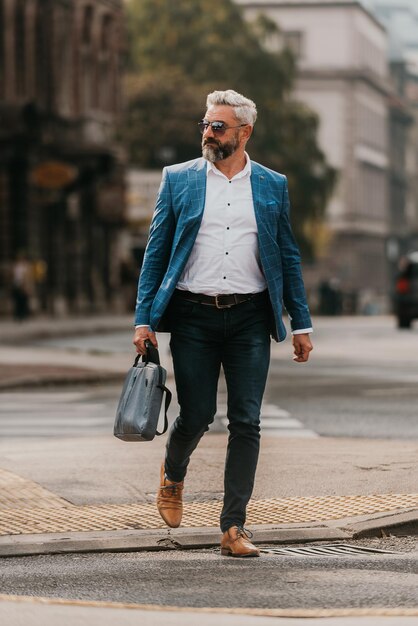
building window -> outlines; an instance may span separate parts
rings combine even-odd
[[[114,21],[111,15],[107,14],[102,17],[100,40],[100,47],[102,53],[109,52],[112,47],[112,39],[113,35]]]
[[[53,62],[58,71],[56,71],[55,85],[54,92],[57,111],[62,115],[70,115],[73,110],[73,94],[72,90],[73,78],[73,69],[72,56],[73,50],[72,46],[73,28],[73,13],[71,7],[62,4],[56,7],[55,20],[55,27],[56,35],[60,43],[55,52]]]
[[[35,32],[35,71],[36,97],[41,106],[46,106],[48,101],[47,92],[47,65],[48,61],[47,56],[47,50],[45,32],[46,25],[45,22],[46,12],[42,0],[38,0],[36,13]]]
[[[101,110],[108,112],[113,111],[114,89],[113,72],[112,68],[113,50],[112,42],[114,25],[114,21],[111,15],[108,14],[103,16],[101,23],[100,36],[99,74],[99,106]]]
[[[283,31],[283,39],[284,47],[289,49],[294,55],[296,59],[302,58],[304,53],[304,33],[301,31]]]
[[[82,31],[82,42],[84,46],[90,46],[92,39],[93,15],[93,6],[87,6],[84,10],[83,22]]]
[[[93,40],[93,32],[94,14],[93,7],[89,5],[84,10],[81,35],[81,109],[83,113],[88,113],[92,108],[94,101],[94,79],[95,69],[93,59],[93,52],[92,48]]]
[[[26,50],[25,5],[25,0],[17,0],[15,11],[15,61],[16,83],[16,92],[17,96],[21,96],[25,95],[26,79]]]

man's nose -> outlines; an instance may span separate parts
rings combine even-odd
[[[208,136],[208,134],[212,136],[214,136],[213,130],[211,125],[209,123],[204,130],[203,136]]]

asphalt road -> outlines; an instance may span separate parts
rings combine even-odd
[[[418,439],[418,386],[416,376],[411,381],[411,373],[418,368],[398,363],[382,363],[378,365],[373,363],[342,362],[338,360],[317,361],[313,358],[311,363],[300,375],[296,368],[280,360],[273,361],[266,396],[268,400],[279,405],[307,428],[321,436],[403,439]]]
[[[168,606],[197,607],[295,608],[300,609],[361,607],[376,608],[413,608],[418,606],[418,545],[413,539],[392,539],[363,541],[360,545],[393,550],[395,554],[375,554],[363,556],[319,557],[301,557],[264,554],[258,559],[234,559],[219,556],[219,550],[206,550],[181,552],[173,551],[165,552],[45,556],[2,560],[0,583],[3,594],[32,595],[87,600],[100,600]]]

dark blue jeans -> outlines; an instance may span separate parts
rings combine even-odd
[[[265,296],[221,310],[211,306],[186,301],[175,294],[170,303],[171,347],[180,413],[170,430],[166,451],[165,468],[168,478],[174,481],[184,480],[191,454],[215,417],[216,410],[217,388],[221,365],[224,371],[228,397],[228,425],[229,433],[224,476],[224,502],[220,520],[222,533],[234,525],[244,525],[246,517],[246,507],[252,493],[259,451],[260,427],[260,408],[267,378],[270,356],[269,303],[266,291]]]

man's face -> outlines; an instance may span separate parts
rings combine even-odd
[[[240,124],[235,117],[233,108],[229,106],[220,105],[210,107],[207,111],[204,119],[210,122],[217,121],[224,122],[228,128],[225,132],[221,135],[215,134],[210,126],[204,132],[202,138],[202,154],[204,158],[213,163],[227,158],[234,154],[240,145],[240,128],[229,128],[230,127],[236,127]]]

